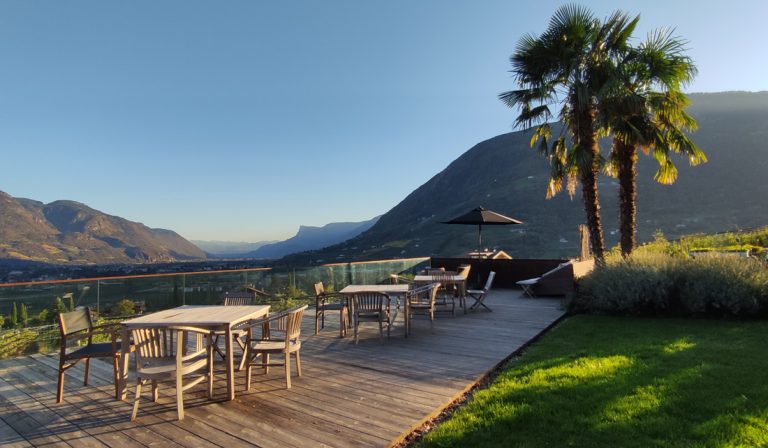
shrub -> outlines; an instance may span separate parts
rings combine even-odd
[[[597,269],[581,281],[578,295],[570,307],[576,312],[629,315],[718,316],[759,317],[768,315],[768,269],[758,260],[734,257],[713,257],[697,259],[677,257],[660,253],[638,253],[626,260],[610,259],[606,266]]]
[[[124,299],[112,305],[109,310],[109,314],[113,316],[127,316],[135,314],[135,304],[132,300],[128,299]]]

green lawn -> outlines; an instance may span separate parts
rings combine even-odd
[[[505,369],[488,388],[477,392],[470,402],[425,437],[418,446],[464,447],[468,446],[579,447],[693,447],[768,446],[768,322],[752,322],[576,316],[566,320]]]

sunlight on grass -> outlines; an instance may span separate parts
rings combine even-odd
[[[536,370],[526,377],[517,379],[518,386],[523,387],[549,388],[566,387],[581,384],[585,381],[607,381],[621,369],[629,368],[633,362],[631,358],[619,355],[603,357],[582,357],[564,364]]]
[[[683,338],[666,345],[663,350],[665,353],[672,354],[687,350],[694,348],[696,344],[692,342],[687,338]]]
[[[744,322],[704,320],[615,318],[610,317],[574,316],[565,321],[527,351],[523,357],[510,363],[489,387],[475,393],[470,401],[424,437],[419,446],[453,447],[458,446],[523,447],[582,446],[597,447],[696,446],[719,447],[742,446],[768,446],[768,384],[761,373],[766,371],[764,342],[768,336],[768,322]]]

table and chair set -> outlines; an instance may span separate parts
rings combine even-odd
[[[226,295],[219,306],[183,306],[140,316],[117,323],[95,326],[89,308],[59,314],[61,341],[57,396],[57,403],[63,400],[65,372],[82,360],[85,364],[84,386],[88,384],[90,358],[110,358],[113,364],[116,400],[125,400],[127,396],[130,353],[134,353],[136,385],[131,421],[137,418],[143,388],[151,385],[151,399],[157,402],[159,382],[170,382],[175,386],[178,420],[184,419],[183,391],[206,381],[208,397],[214,398],[214,358],[223,358],[226,381],[226,400],[235,400],[235,371],[245,371],[245,391],[250,389],[253,366],[268,373],[271,366],[284,366],[286,389],[291,387],[291,370],[295,365],[296,375],[301,376],[301,325],[306,305],[270,314],[270,305],[256,305],[258,294],[251,292]],[[421,314],[430,319],[430,328],[434,328],[435,313],[443,312],[455,313],[457,300],[464,313],[483,307],[490,311],[483,301],[493,281],[494,273],[490,275],[483,290],[466,289],[469,266],[458,272],[447,272],[443,269],[426,271],[412,279],[393,275],[391,284],[371,285],[349,285],[337,293],[326,292],[322,283],[316,284],[315,335],[324,327],[326,313],[339,313],[340,336],[344,338],[351,327],[354,332],[354,341],[358,344],[360,324],[367,322],[378,323],[379,337],[383,340],[385,326],[388,339],[399,310],[403,311],[405,336],[410,335],[413,316]],[[235,346],[242,352],[239,362],[235,362]],[[467,309],[466,298],[474,298],[474,304]],[[96,342],[94,337],[109,338],[109,342]],[[276,355],[280,358],[276,363],[271,357]],[[74,340],[80,345],[72,347]]]

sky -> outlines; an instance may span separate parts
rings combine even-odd
[[[101,211],[155,227],[172,229],[191,240],[254,241],[290,238],[301,224],[319,226],[331,222],[365,220],[388,211],[476,143],[513,130],[514,113],[497,100],[498,93],[515,88],[509,72],[509,57],[523,34],[540,34],[561,2],[441,0],[208,1],[0,0],[0,189],[13,196],[49,202],[60,199],[77,200]],[[718,2],[646,0],[581,2],[603,18],[616,8],[641,15],[637,40],[654,28],[671,27],[689,42],[689,54],[699,67],[699,75],[687,91],[768,90],[768,61],[763,33],[768,6],[765,0]]]

